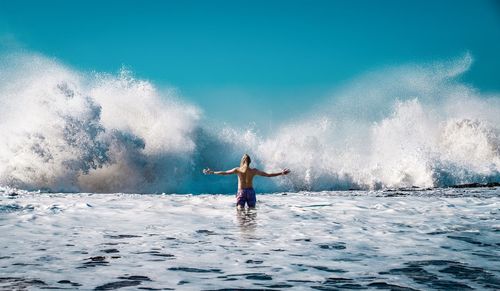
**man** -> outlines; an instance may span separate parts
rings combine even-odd
[[[273,177],[283,175],[287,175],[291,171],[288,169],[284,169],[280,172],[274,173],[267,173],[254,168],[250,168],[251,159],[249,155],[244,154],[242,158],[240,163],[240,167],[234,168],[230,170],[224,171],[214,171],[208,168],[203,170],[203,174],[227,175],[238,174],[238,190],[236,199],[237,207],[240,208],[244,208],[246,203],[249,208],[254,208],[256,204],[256,197],[255,192],[253,188],[253,179],[256,175],[260,176],[269,177]]]

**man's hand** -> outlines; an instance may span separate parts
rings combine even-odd
[[[287,168],[286,168],[282,170],[282,175],[286,175],[290,173],[290,170]]]
[[[213,174],[213,171],[211,169],[207,168],[205,169],[203,169],[203,173],[206,175],[211,174]]]

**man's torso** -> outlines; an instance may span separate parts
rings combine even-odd
[[[255,169],[248,167],[249,168],[241,167],[237,169],[238,181],[238,189],[240,190],[242,189],[253,188],[253,176],[254,178],[256,172]]]

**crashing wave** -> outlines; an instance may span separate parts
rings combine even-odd
[[[283,124],[275,131],[263,137],[256,128],[242,129],[229,127],[207,128],[202,125],[199,108],[180,101],[173,89],[160,90],[149,81],[135,79],[129,71],[121,70],[118,75],[79,72],[58,62],[39,55],[10,55],[2,58],[0,68],[0,185],[31,190],[109,192],[176,192],[191,193],[210,192],[229,193],[234,190],[234,180],[215,177],[206,178],[200,175],[200,169],[205,166],[225,168],[234,166],[243,152],[253,155],[256,166],[268,171],[288,167],[293,172],[284,178],[259,181],[259,191],[306,190],[322,190],[360,188],[432,187],[468,183],[484,183],[500,181],[500,97],[485,96],[459,81],[459,76],[469,69],[472,60],[469,54],[456,61],[418,66],[407,66],[375,72],[360,78],[333,94],[331,101],[310,113],[308,117]]]

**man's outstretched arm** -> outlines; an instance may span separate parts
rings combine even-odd
[[[234,168],[230,170],[224,171],[214,171],[209,168],[207,168],[203,170],[203,173],[207,175],[209,174],[222,175],[227,175],[236,174],[237,172],[237,168]]]
[[[282,172],[271,173],[267,173],[263,171],[257,170],[256,171],[256,175],[267,177],[274,177],[282,175],[286,175],[291,172],[290,171],[290,170],[286,168],[281,171]]]

